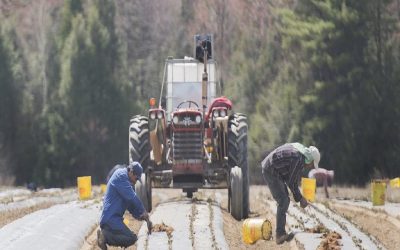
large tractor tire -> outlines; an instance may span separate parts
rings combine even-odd
[[[149,136],[148,118],[141,115],[137,115],[132,118],[130,122],[129,133],[129,161],[131,164],[134,160],[140,163],[146,172],[150,162],[150,149],[151,151]]]
[[[137,181],[135,185],[135,189],[136,193],[143,204],[146,211],[150,212],[152,209],[152,193],[151,180],[146,173],[143,173],[141,177],[141,182]]]
[[[228,128],[228,163],[230,168],[237,166],[241,169],[243,182],[242,191],[243,195],[242,212],[243,210],[242,217],[238,219],[248,218],[250,209],[249,208],[249,175],[247,159],[247,133],[248,131],[247,118],[244,114],[236,113],[230,117]],[[234,194],[231,195],[234,196]]]
[[[145,207],[148,212],[150,212],[152,208],[152,202],[151,195],[152,191],[151,180],[151,176],[149,172],[150,156],[151,147],[150,144],[149,135],[148,118],[144,116],[140,115],[136,115],[130,120],[129,135],[129,162],[131,163],[135,161],[139,162],[142,165],[144,173],[142,176],[142,184],[136,184],[136,190]]]
[[[230,212],[233,217],[237,220],[241,220],[243,217],[243,192],[242,194],[243,182],[242,169],[236,166],[237,167],[232,168],[230,172],[230,189],[229,196],[230,194],[229,200]]]

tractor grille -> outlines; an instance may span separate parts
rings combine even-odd
[[[173,140],[173,156],[174,160],[193,160],[202,159],[202,149],[203,143],[201,130],[197,131],[175,131],[172,138]]]

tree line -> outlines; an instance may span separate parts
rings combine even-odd
[[[398,0],[278,0],[274,1],[260,0],[251,1],[237,0],[134,0],[130,1],[92,0],[37,0],[29,1],[0,1],[0,183],[21,185],[33,181],[44,186],[67,186],[75,184],[77,176],[91,175],[95,183],[103,182],[108,171],[114,164],[128,162],[128,129],[130,116],[146,112],[148,97],[159,97],[164,60],[170,55],[179,58],[193,54],[193,34],[212,33],[214,37],[214,57],[219,64],[222,93],[233,101],[235,111],[247,114],[249,122],[249,163],[252,182],[260,183],[260,162],[264,153],[286,142],[298,141],[307,145],[316,145],[322,153],[321,166],[334,170],[337,183],[363,185],[372,178],[392,177],[399,176],[400,114],[399,30],[400,5]]]

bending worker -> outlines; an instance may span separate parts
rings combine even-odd
[[[123,216],[126,210],[130,212],[134,218],[147,221],[148,233],[151,233],[152,224],[149,218],[149,216],[142,203],[136,194],[132,186],[140,179],[143,171],[142,166],[137,162],[133,162],[133,163],[123,168],[118,168],[115,170],[107,184],[107,190],[103,202],[103,208],[100,220],[100,228],[102,229],[97,231],[97,241],[98,245],[102,250],[107,249],[107,245],[126,247],[133,245],[137,241],[137,237],[123,222]]]
[[[262,162],[262,174],[270,190],[273,197],[277,201],[276,224],[276,243],[280,244],[293,239],[294,235],[293,233],[287,234],[285,229],[286,219],[286,213],[288,209],[290,201],[287,186],[290,189],[296,202],[300,202],[300,206],[304,208],[308,206],[308,202],[302,195],[299,189],[299,182],[303,168],[318,168],[318,164],[320,160],[320,154],[318,149],[314,146],[306,147],[299,143],[287,143],[281,146],[280,146],[267,155],[267,156]]]
[[[332,170],[327,170],[323,168],[319,168],[317,169],[313,169],[308,173],[308,177],[311,178],[316,179],[316,184],[318,187],[323,186],[324,188],[326,198],[329,198],[328,187],[332,185],[334,177],[334,171]]]

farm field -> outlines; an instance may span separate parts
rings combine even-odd
[[[150,215],[155,224],[164,223],[174,229],[171,234],[157,232],[147,236],[147,227],[126,213],[129,227],[139,235],[139,241],[129,249],[187,249],[187,245],[195,248],[217,249],[397,249],[400,244],[398,233],[400,229],[400,190],[388,188],[386,194],[386,203],[382,206],[372,206],[370,199],[370,188],[338,187],[333,186],[330,190],[331,199],[325,199],[321,189],[317,189],[316,201],[312,206],[302,209],[296,204],[292,202],[289,209],[287,219],[287,230],[295,232],[295,239],[289,243],[276,246],[274,235],[270,241],[258,240],[254,245],[248,245],[242,242],[242,221],[234,220],[227,210],[227,190],[199,190],[192,199],[186,198],[180,190],[168,189],[154,189],[153,194],[154,209]],[[98,249],[96,243],[96,232],[101,209],[101,195],[99,187],[93,187],[93,198],[86,201],[79,201],[76,189],[46,189],[33,193],[23,188],[12,188],[0,187],[0,249],[52,249],[55,245],[59,249]],[[269,219],[275,229],[275,212],[276,206],[266,186],[251,186],[251,217]],[[118,249],[113,246],[108,249]]]

